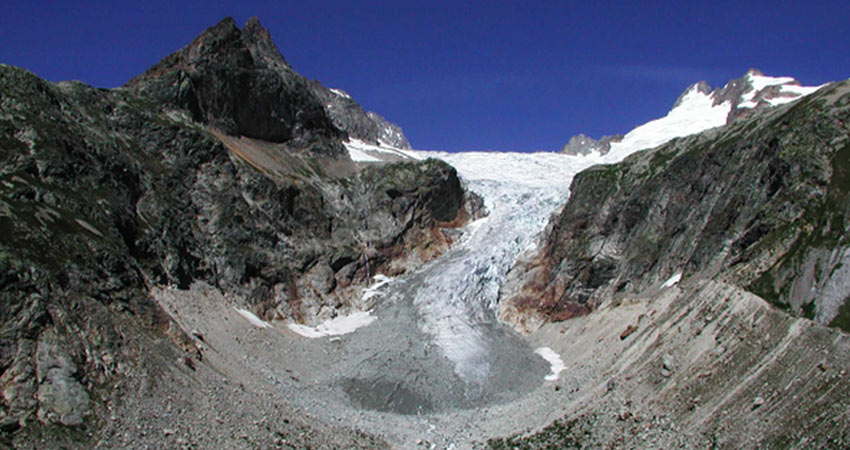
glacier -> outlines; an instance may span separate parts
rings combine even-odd
[[[558,153],[462,152],[458,153],[397,149],[351,140],[345,144],[353,160],[360,165],[407,159],[439,158],[454,166],[469,190],[482,196],[489,215],[464,227],[464,237],[442,256],[384,286],[367,324],[348,337],[347,343],[354,358],[354,368],[343,386],[352,401],[366,408],[408,414],[419,414],[447,408],[475,407],[519,397],[544,381],[556,381],[564,365],[562,357],[550,349],[533,348],[510,327],[498,321],[499,290],[519,256],[535,251],[540,235],[551,215],[566,203],[571,182],[577,173],[593,165],[615,163],[640,150],[656,147],[674,139],[724,125],[733,106],[729,101],[718,103],[694,84],[667,115],[631,130],[605,154],[570,155]],[[787,83],[785,79],[752,79],[750,87]],[[682,274],[675,274],[663,286],[668,287],[678,282]],[[814,89],[788,86],[802,96]]]

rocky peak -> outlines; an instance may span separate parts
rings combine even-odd
[[[729,122],[738,118],[750,115],[757,111],[787,103],[816,91],[820,86],[812,87],[802,86],[800,82],[791,77],[773,77],[767,76],[757,69],[750,69],[742,78],[729,83],[724,88],[727,100],[731,102],[733,106],[729,116]],[[719,99],[722,94],[717,94]]]
[[[333,153],[341,151],[335,143],[345,136],[333,124],[327,115],[322,104],[309,87],[309,82],[290,68],[273,42],[269,33],[256,18],[249,19],[242,31],[238,28],[232,18],[226,18],[203,32],[188,45],[168,56],[143,74],[131,80],[126,87],[145,97],[190,111],[193,119],[232,135],[240,135],[275,142],[293,141],[302,145],[317,139],[325,141],[324,147]]]
[[[151,297],[149,289],[185,290],[202,283],[241,302],[266,319],[321,320],[361,307],[362,289],[376,273],[395,275],[416,267],[450,247],[453,233],[442,229],[464,225],[473,214],[465,210],[464,190],[453,167],[435,160],[371,166],[349,173],[347,162],[319,156],[345,151],[340,142],[346,134],[333,125],[309,82],[288,67],[265,29],[254,18],[241,30],[227,18],[119,89],[96,89],[77,82],[52,84],[25,70],[0,64],[0,90],[3,94],[0,127],[0,255],[0,447],[92,448],[99,425],[108,420],[104,387],[122,399],[140,398],[124,381],[152,378],[172,369],[170,360],[194,374],[202,352]],[[49,444],[38,434],[46,425],[50,431]]]
[[[610,150],[611,142],[619,142],[623,139],[623,135],[604,136],[597,140],[580,133],[580,134],[573,136],[560,152],[569,155],[587,155],[593,153],[597,153],[601,155],[607,154]]]
[[[335,125],[349,134],[349,136],[371,144],[409,150],[411,147],[401,128],[374,112],[367,111],[346,92],[339,89],[329,89],[317,81],[312,81],[312,88],[315,94],[321,101],[327,113]]]
[[[261,22],[255,17],[248,19],[241,32],[242,38],[248,45],[249,50],[256,61],[261,61],[271,68],[277,69],[292,70],[273,40],[269,31],[259,23]]]
[[[730,106],[730,111],[727,119],[727,123],[756,111],[790,102],[815,91],[819,87],[806,87],[792,77],[772,77],[764,75],[759,69],[751,68],[741,77],[727,82],[722,88],[714,89],[705,81],[701,81],[687,88],[674,105],[674,109],[680,105],[685,97],[694,90],[712,98],[714,106],[720,106],[727,102]]]

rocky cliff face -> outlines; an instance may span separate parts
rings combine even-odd
[[[618,165],[597,166],[578,175],[572,183],[570,199],[561,213],[550,222],[540,254],[515,268],[503,291],[503,318],[519,317],[526,310],[539,319],[562,320],[587,313],[602,302],[620,295],[640,293],[677,278],[724,279],[746,288],[788,311],[847,329],[847,299],[850,294],[843,269],[848,239],[847,215],[850,202],[847,191],[850,82],[833,84],[792,104],[774,108],[705,133],[677,139],[655,149],[637,153]]]
[[[330,89],[313,80],[311,84],[314,93],[322,102],[329,116],[337,127],[347,132],[350,137],[375,145],[386,146],[401,149],[411,149],[410,144],[399,126],[386,120],[381,116],[373,112],[364,110],[355,100],[344,91],[337,89]]]
[[[51,84],[22,69],[0,65],[0,225],[4,233],[0,243],[0,442],[26,446],[36,442],[86,446],[116,400],[114,387],[130,376],[164,369],[143,364],[146,347],[172,354],[187,349],[187,358],[200,358],[200,353],[151,299],[148,291],[155,286],[183,289],[200,280],[226,294],[241,295],[260,316],[308,321],[349,309],[373,273],[399,273],[440,253],[450,242],[440,228],[464,222],[464,194],[453,167],[437,161],[373,166],[358,172],[340,144],[346,135],[332,123],[311,85],[285,63],[265,30],[252,18],[241,31],[228,18],[120,89],[95,89],[76,82]],[[166,350],[154,344],[166,338],[175,343]]]

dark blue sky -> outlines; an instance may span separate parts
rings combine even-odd
[[[101,88],[119,86],[227,15],[241,23],[255,15],[269,30],[286,59],[303,75],[349,92],[364,106],[401,125],[416,149],[549,150],[559,148],[574,134],[583,132],[594,137],[622,132],[665,113],[688,84],[704,79],[716,87],[756,66],[769,75],[790,75],[809,85],[850,77],[850,2],[715,1],[711,2],[654,1],[631,2],[537,1],[244,1],[232,2],[164,1],[132,2],[102,1],[3,1],[0,25],[0,62],[24,67],[49,80],[78,79]]]

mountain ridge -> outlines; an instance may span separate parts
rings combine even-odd
[[[581,134],[572,137],[560,152],[571,155],[595,155],[605,157],[614,145],[615,150],[620,147],[619,153],[626,153],[663,144],[671,139],[684,136],[731,123],[739,119],[757,114],[771,107],[787,103],[814,92],[821,86],[811,87],[802,86],[797,80],[790,77],[768,77],[756,69],[750,69],[742,77],[729,81],[721,88],[714,89],[704,80],[689,85],[676,100],[667,115],[638,126],[624,135],[602,136],[599,141]],[[684,116],[685,121],[674,121],[675,116]],[[638,138],[639,134],[647,135],[644,139]]]

